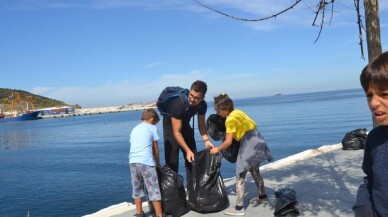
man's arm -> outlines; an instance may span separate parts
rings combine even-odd
[[[194,160],[194,154],[190,149],[186,143],[183,137],[181,132],[182,124],[182,120],[171,117],[172,126],[173,134],[176,140],[181,147],[186,153],[186,158],[188,161],[189,162],[193,162]]]
[[[211,142],[208,135],[207,134],[206,126],[205,121],[205,115],[201,115],[199,114],[197,115],[198,123],[198,128],[202,138],[205,144],[206,149],[210,149],[214,147],[214,146]]]

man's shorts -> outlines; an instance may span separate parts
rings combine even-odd
[[[157,167],[149,166],[144,164],[138,163],[133,163],[131,164],[130,165],[131,175],[131,179],[133,191],[132,197],[135,198],[142,198],[144,195],[144,187],[145,185],[148,195],[148,200],[153,201],[157,201],[161,200],[161,194],[158,179],[156,168]]]

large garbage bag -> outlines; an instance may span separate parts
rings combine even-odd
[[[217,141],[222,140],[223,142],[225,138],[226,130],[225,123],[226,119],[216,114],[211,114],[207,119],[206,123],[206,127],[208,135],[214,140]],[[236,161],[240,146],[240,142],[237,141],[233,139],[231,146],[230,146],[226,149],[221,151],[222,154],[225,159],[231,163],[235,163]]]
[[[296,216],[300,215],[300,212],[297,206],[298,205],[298,201],[296,199],[296,194],[294,190],[289,188],[283,188],[276,191],[275,190],[275,195],[277,199],[277,201],[275,207],[274,215],[277,216]]]
[[[232,144],[226,149],[221,151],[222,154],[225,159],[231,163],[235,163],[237,161],[237,157],[239,152],[240,146],[240,142],[237,141],[233,139]]]
[[[185,190],[183,182],[183,177],[177,173],[167,166],[164,166],[161,170],[160,183],[162,198],[162,202],[163,210],[166,214],[171,215],[175,217],[181,216],[190,211],[187,203],[186,198]]]
[[[219,141],[225,137],[226,128],[225,127],[225,121],[226,119],[216,114],[211,114],[207,119],[206,123],[206,127],[208,135],[214,140],[217,141]]]
[[[364,148],[365,145],[368,132],[367,134],[367,129],[365,128],[358,128],[360,129],[356,129],[345,134],[344,139],[343,137],[342,142],[343,150],[353,150],[364,149]]]
[[[215,155],[211,155],[209,150],[204,150],[195,154],[195,163],[193,163],[193,170],[188,178],[192,181],[187,185],[189,199],[188,203],[191,210],[198,212],[203,213],[217,212],[226,209],[229,205],[229,200],[225,186],[221,175],[220,170],[222,155],[220,152]]]

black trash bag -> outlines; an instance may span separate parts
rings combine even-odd
[[[296,194],[294,190],[289,188],[282,188],[275,192],[275,197],[276,195],[277,201],[275,207],[274,215],[277,216],[296,216],[300,215],[300,212],[297,206],[298,205],[298,201],[296,199]]]
[[[364,149],[366,141],[367,135],[367,129],[365,128],[360,128],[346,133],[342,141],[343,150],[353,150]]]
[[[237,161],[237,157],[239,152],[240,144],[240,142],[239,142],[234,139],[233,138],[232,144],[226,149],[221,151],[222,154],[225,159],[231,163],[235,163]]]
[[[216,114],[211,114],[207,119],[206,123],[206,127],[208,135],[214,140],[217,141],[222,140],[223,142],[225,138],[226,130],[225,123],[226,119]],[[222,154],[225,159],[231,163],[235,163],[236,161],[240,146],[240,142],[237,141],[233,139],[231,146],[226,149],[221,151]]]
[[[220,168],[221,164],[222,154],[218,153],[214,155],[211,155],[209,150],[204,150],[195,154],[195,163],[193,163],[193,167],[192,172],[188,178],[191,179],[191,183],[187,186],[188,191],[189,199],[188,203],[191,210],[201,213],[208,213],[221,211],[229,207],[229,200],[227,192],[222,177],[220,173]]]
[[[186,198],[185,190],[183,182],[183,177],[177,173],[167,166],[164,166],[161,170],[161,176],[159,180],[162,197],[162,204],[163,210],[167,215],[171,215],[175,217],[181,216],[190,211],[187,203]]]
[[[216,114],[211,114],[207,119],[206,123],[206,127],[208,135],[214,140],[217,141],[219,141],[225,137],[226,128],[225,127],[225,121],[226,119]]]

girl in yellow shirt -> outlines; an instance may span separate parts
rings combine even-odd
[[[270,161],[274,160],[270,152],[266,143],[260,133],[257,129],[256,124],[247,114],[240,110],[234,109],[233,101],[229,97],[227,94],[221,94],[218,96],[214,97],[214,107],[218,115],[222,117],[226,117],[225,125],[226,129],[225,141],[219,146],[211,149],[211,153],[214,154],[226,149],[232,144],[233,139],[240,142],[240,147],[237,158],[236,165],[236,192],[237,194],[236,205],[225,212],[226,215],[245,215],[244,202],[245,180],[248,171],[249,171],[256,184],[259,194],[259,196],[250,201],[256,201],[267,198],[264,185],[264,182],[259,170],[260,163],[266,160]]]

